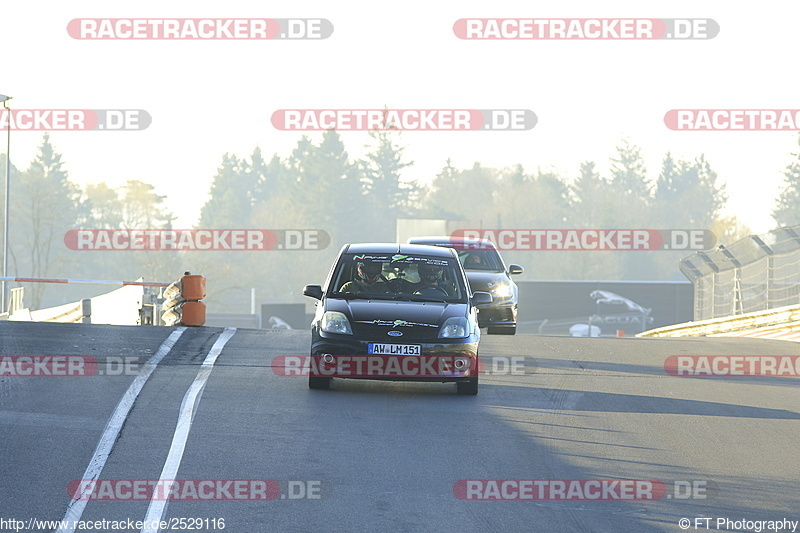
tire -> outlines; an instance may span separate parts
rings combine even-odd
[[[511,326],[503,326],[489,327],[487,331],[488,334],[505,335],[515,335],[516,331],[516,325]]]
[[[332,378],[328,377],[323,377],[309,376],[308,383],[309,388],[312,389],[325,390],[329,389]]]
[[[478,395],[478,376],[470,378],[468,382],[456,382],[458,396],[459,395]]]

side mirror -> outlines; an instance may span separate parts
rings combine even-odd
[[[492,303],[493,299],[492,295],[490,293],[482,291],[477,291],[473,293],[473,303],[476,305],[483,305],[487,304]]]
[[[321,301],[323,294],[322,287],[319,285],[306,285],[303,290],[303,295],[311,297]]]
[[[524,268],[521,266],[515,264],[511,264],[508,268],[508,273],[511,275],[516,275],[520,274],[524,272]]]

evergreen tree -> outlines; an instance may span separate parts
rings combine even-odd
[[[45,134],[36,156],[27,170],[19,175],[19,180],[10,184],[12,205],[11,215],[12,225],[9,238],[10,258],[9,263],[17,276],[48,277],[63,267],[65,259],[63,244],[64,234],[86,215],[82,213],[79,188],[70,181],[59,153],[52,146],[49,135]],[[32,308],[40,307],[46,284],[38,283],[30,286],[26,291],[26,300]]]
[[[357,166],[352,163],[340,137],[334,130],[324,131],[322,140],[319,145],[313,145],[308,149],[302,162],[299,183],[302,187],[302,192],[308,206],[310,218],[319,228],[327,231],[333,235],[338,234],[336,240],[341,243],[358,238],[358,229],[363,228],[366,221],[361,181]]]
[[[83,203],[86,208],[86,218],[79,224],[84,228],[92,228],[115,229],[123,227],[123,215],[125,208],[123,202],[119,197],[118,192],[110,187],[105,183],[87,185],[84,191],[84,199]]]
[[[414,211],[415,192],[412,184],[406,184],[401,181],[401,175],[404,168],[411,166],[413,162],[403,161],[404,148],[393,142],[393,137],[400,134],[387,131],[371,131],[369,134],[374,144],[372,151],[367,154],[365,160],[359,163],[366,203],[372,219],[375,223],[368,228],[371,235],[364,236],[368,240],[393,240],[396,232],[396,219],[407,216]]]
[[[715,222],[727,198],[724,185],[717,184],[717,176],[703,154],[692,162],[674,160],[668,152],[662,163],[662,169],[656,181],[652,203],[655,211],[654,222],[665,228],[680,229],[709,229]]]
[[[205,228],[230,228],[247,227],[250,222],[258,180],[259,178],[246,161],[238,159],[234,154],[225,153],[212,183],[210,194],[210,198],[202,208],[199,226]]]
[[[646,170],[640,148],[631,144],[629,140],[623,139],[622,143],[617,148],[617,157],[611,159],[611,183],[616,193],[620,194],[628,199],[634,198],[648,199],[650,194],[650,185],[646,175]]]
[[[647,213],[650,203],[650,183],[646,175],[646,169],[641,153],[641,149],[624,139],[617,149],[616,157],[611,159],[611,173],[610,186],[611,194],[610,203],[613,207],[613,227],[624,228],[642,224],[647,218]]]
[[[429,191],[425,199],[425,209],[432,217],[455,220],[479,220],[491,216],[494,212],[493,205],[486,200],[493,198],[499,173],[494,169],[482,166],[477,161],[470,169],[459,171],[453,168],[449,158],[446,165],[431,183]]]
[[[578,177],[572,185],[571,189],[573,200],[573,210],[571,218],[577,228],[602,228],[612,224],[613,214],[613,196],[610,183],[597,172],[595,162],[591,161],[581,163]]]

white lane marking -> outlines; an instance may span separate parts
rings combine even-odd
[[[157,487],[165,487],[165,480],[172,480],[176,479],[188,437],[194,418],[196,409],[207,381],[210,375],[216,360],[225,345],[236,332],[236,328],[226,328],[214,344],[205,359],[194,381],[186,393],[183,399],[178,420],[168,455],[161,473]],[[160,500],[152,499],[149,505],[141,533],[158,533],[162,529],[150,527],[161,522],[166,511],[168,500],[164,499]],[[155,498],[156,490],[153,495]]]
[[[82,479],[94,481],[98,478],[115,443],[126,418],[144,385],[159,363],[170,351],[186,329],[184,326],[174,330],[160,346],[155,354],[147,361],[140,372],[128,388],[105,427],[104,431],[99,441],[93,456],[88,465]],[[81,482],[84,489],[78,499],[73,499],[69,505],[62,521],[62,525],[56,533],[73,533],[75,523],[80,520],[82,514],[89,500],[87,492],[91,493],[93,483]]]

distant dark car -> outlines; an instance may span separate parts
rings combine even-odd
[[[380,244],[347,244],[341,250],[324,285],[306,285],[303,294],[319,300],[311,327],[312,339],[308,386],[313,389],[327,389],[333,378],[347,378],[415,381],[455,382],[458,394],[478,394],[478,346],[480,338],[476,305],[491,303],[492,296],[485,292],[472,292],[455,250],[437,247],[387,243]]]
[[[489,334],[503,334],[512,335],[516,333],[518,302],[518,288],[511,277],[524,271],[523,267],[513,264],[506,266],[492,242],[487,240],[474,240],[443,236],[417,237],[407,240],[411,244],[430,245],[455,249],[464,268],[472,291],[489,292],[493,298],[491,303],[479,306],[479,327],[487,327]]]

